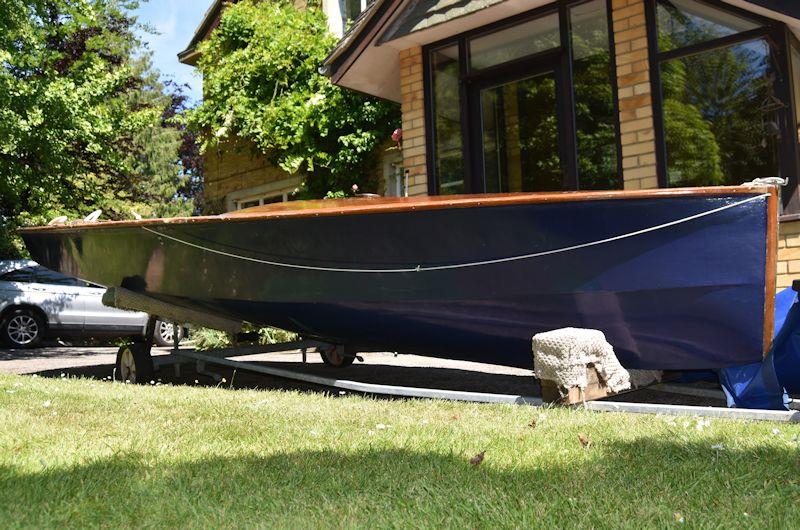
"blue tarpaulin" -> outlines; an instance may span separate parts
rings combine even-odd
[[[782,410],[788,409],[788,393],[800,393],[800,307],[796,293],[791,289],[786,289],[776,295],[775,314],[775,332],[772,348],[762,362],[741,366],[720,369],[717,374],[728,399],[728,406],[739,408],[752,408]]]

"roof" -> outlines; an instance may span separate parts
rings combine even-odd
[[[196,64],[198,56],[197,45],[204,40],[217,25],[223,8],[224,0],[213,0],[212,4],[207,10],[203,18],[197,28],[190,42],[184,50],[178,53],[178,58],[181,63],[192,65]],[[233,2],[238,0],[227,0]]]
[[[415,0],[397,18],[382,35],[380,41],[385,42],[453,20],[492,6],[506,0]]]
[[[374,0],[358,18],[325,60],[320,71],[338,85],[393,101],[401,101],[399,82],[399,52],[414,47],[424,46],[463,32],[490,24],[553,2],[555,0]],[[785,23],[800,37],[800,0],[721,0],[725,3]]]

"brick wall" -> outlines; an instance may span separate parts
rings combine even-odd
[[[658,187],[656,168],[656,151],[647,42],[647,33],[645,19],[644,0],[611,0],[614,38],[616,55],[619,110],[623,164],[624,189],[649,189]]]
[[[403,157],[404,170],[408,172],[408,196],[428,194],[426,158],[425,131],[424,97],[422,61],[422,47],[415,47],[400,52],[400,77],[402,101]]]
[[[793,279],[800,279],[800,220],[794,221],[781,222],[779,226],[778,249],[778,257],[777,268],[778,266],[777,284],[778,290],[790,287]]]

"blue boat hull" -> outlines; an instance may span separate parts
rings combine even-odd
[[[769,202],[775,199],[760,191],[738,192],[703,193],[578,201],[524,202],[513,204],[296,216],[217,218],[201,222],[103,224],[24,231],[22,235],[34,259],[48,267],[106,286],[124,286],[185,307],[201,308],[256,324],[278,326],[312,337],[369,350],[387,350],[532,368],[531,338],[535,333],[570,326],[602,329],[625,367],[647,369],[706,369],[756,362],[763,356],[768,285]]]

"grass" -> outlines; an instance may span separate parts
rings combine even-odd
[[[98,381],[2,376],[0,382],[0,519],[3,527],[190,527],[223,528],[262,527],[303,528],[316,527],[595,528],[692,526],[701,528],[792,527],[800,520],[800,469],[799,426],[600,413],[572,410],[425,401],[390,401],[348,396],[161,386],[140,387]],[[468,460],[485,448],[484,463],[472,467]],[[586,449],[577,439],[580,432],[593,442]]]

